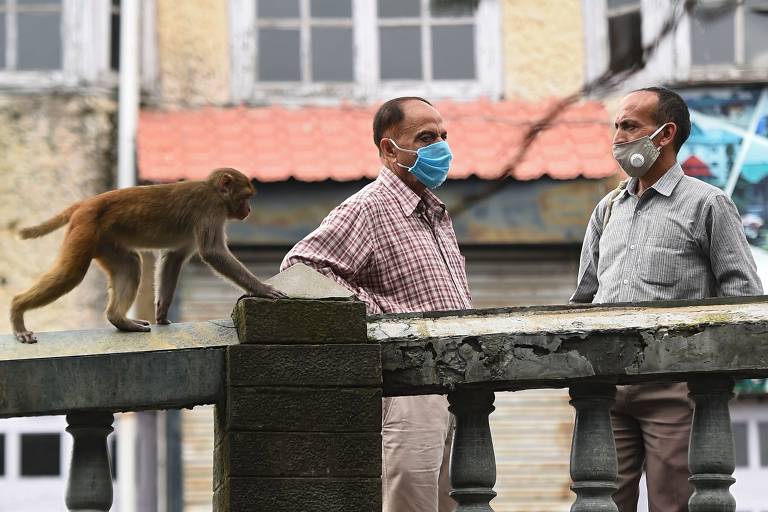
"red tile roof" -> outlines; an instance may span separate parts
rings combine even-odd
[[[376,107],[296,107],[271,106],[259,107],[204,108],[197,111],[141,111],[138,138],[140,179],[159,182],[203,178],[215,167],[233,167],[262,182],[295,179],[303,181],[335,180],[342,181],[376,177],[380,164],[371,133],[372,120]],[[480,100],[466,103],[444,102],[435,105],[446,121],[450,144],[454,154],[450,177],[456,179],[475,175],[484,179],[494,179],[514,157],[526,129],[548,109],[550,102],[535,103]],[[615,174],[617,167],[611,155],[611,129],[607,112],[601,103],[592,101],[574,105],[558,119],[555,126],[539,135],[515,173],[516,180],[532,180],[547,175],[555,179],[602,178]]]

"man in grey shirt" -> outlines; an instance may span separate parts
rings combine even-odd
[[[688,108],[681,97],[668,89],[652,87],[633,92],[622,100],[615,120],[614,157],[631,178],[624,187],[602,199],[591,215],[582,248],[577,288],[570,301],[580,303],[605,303],[759,295],[762,289],[751,253],[742,230],[739,213],[730,198],[720,189],[685,175],[677,159],[677,153],[690,133],[691,126]],[[645,464],[650,512],[684,512],[693,489],[688,481],[687,453],[692,415],[692,407],[685,383],[618,386],[612,418],[619,465],[618,489],[614,498],[620,512],[635,512],[637,507],[639,479]]]

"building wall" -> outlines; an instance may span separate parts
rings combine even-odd
[[[59,94],[16,95],[0,95],[0,177],[0,269],[0,332],[11,332],[7,314],[12,296],[26,289],[53,264],[64,234],[63,228],[43,238],[21,241],[16,234],[18,228],[44,221],[77,200],[106,190],[113,183],[115,102],[106,97]],[[91,268],[84,282],[71,293],[47,307],[29,312],[26,316],[27,326],[36,331],[94,328],[107,325],[102,313],[106,299],[106,286],[99,270]]]
[[[566,95],[579,91],[584,79],[584,43],[581,0],[539,0],[535,2],[524,0],[503,0],[502,32],[504,51],[505,96],[509,98],[516,97],[531,100]]]
[[[197,0],[193,2],[180,2],[176,0],[157,0],[156,9],[157,50],[159,65],[159,82],[162,106],[185,105],[223,104],[229,100],[229,49],[228,0]]]

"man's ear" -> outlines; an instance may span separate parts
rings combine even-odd
[[[659,140],[659,145],[662,146],[673,144],[677,131],[677,126],[674,122],[670,122],[661,130],[661,136]]]
[[[384,157],[395,158],[396,156],[395,148],[392,142],[389,138],[381,138],[379,145],[380,154]]]

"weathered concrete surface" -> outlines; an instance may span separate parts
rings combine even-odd
[[[302,263],[297,263],[265,281],[292,298],[314,299],[333,298],[352,298],[354,294],[331,279]]]
[[[230,321],[219,321],[152,326],[152,333],[123,333],[113,329],[41,333],[37,344],[21,344],[9,335],[0,336],[0,417],[59,414],[77,411],[120,411],[188,407],[195,405],[213,403],[223,395],[225,346],[237,343],[237,335]]]
[[[237,327],[240,342],[246,344],[327,344],[366,343],[366,320],[364,303],[350,299],[325,299],[321,300],[305,299],[276,300],[251,297],[242,297],[236,304],[232,317]]]
[[[377,387],[381,385],[381,367],[380,348],[378,344],[352,344],[332,345],[240,345],[231,347],[228,351],[227,362],[227,385],[234,386],[309,386],[321,387],[366,386]]]
[[[214,511],[312,512],[381,512],[381,480],[376,478],[257,478],[233,477],[214,492]]]
[[[648,380],[684,380],[698,372],[728,372],[746,376],[768,376],[768,297],[607,306],[603,305],[540,307],[408,315],[386,315],[369,319],[369,336],[382,343],[384,395],[444,393],[459,384],[484,384],[499,391],[539,387],[566,387],[577,381],[592,380],[626,383]]]

